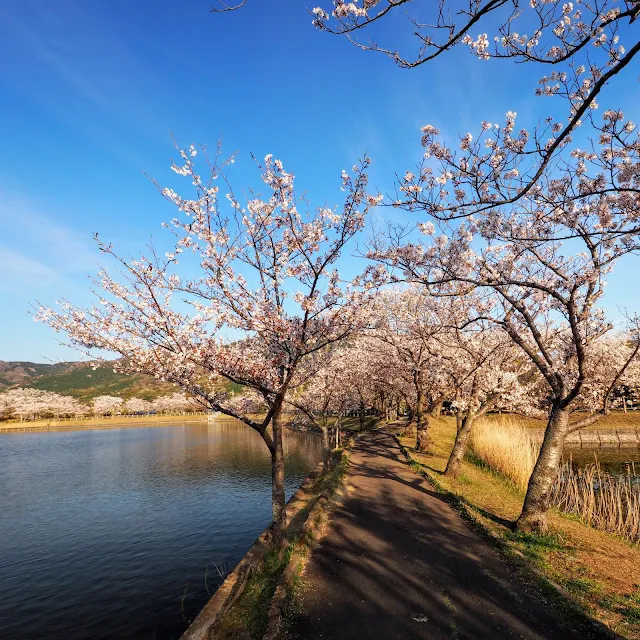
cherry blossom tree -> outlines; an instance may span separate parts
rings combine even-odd
[[[83,415],[88,412],[88,407],[71,396],[66,396],[49,391],[27,388],[15,388],[0,394],[0,411],[9,417],[16,416],[22,420],[29,419],[59,417],[69,417]]]
[[[120,410],[124,401],[120,396],[101,395],[93,399],[93,413],[102,416],[115,414]]]
[[[619,258],[640,248],[637,196],[628,197],[604,188],[600,194],[588,185],[589,197],[573,199],[568,197],[573,188],[577,194],[583,181],[592,184],[583,171],[569,171],[544,176],[537,187],[513,205],[481,212],[426,244],[413,242],[401,233],[390,237],[387,247],[377,246],[370,255],[396,270],[397,278],[422,283],[432,290],[439,287],[458,287],[461,294],[470,290],[489,291],[496,295],[496,303],[486,314],[487,319],[503,329],[536,368],[547,383],[549,418],[540,455],[532,476],[518,524],[522,529],[545,528],[550,488],[555,478],[566,434],[593,423],[609,410],[609,400],[612,390],[636,355],[639,343],[633,335],[618,368],[599,380],[595,375],[592,362],[601,339],[613,327],[599,303],[604,292],[605,280]],[[637,166],[629,160],[640,148],[636,134],[634,142],[628,140],[616,114],[604,114],[610,136],[600,142],[604,149],[616,149],[612,162],[631,184],[637,184]],[[585,388],[599,388],[600,408],[593,407],[587,416],[571,422],[571,415],[582,405]],[[428,222],[420,226],[426,235],[436,234],[434,225]],[[558,189],[567,194],[563,207],[558,206]],[[608,155],[602,151],[595,156],[604,159]],[[443,186],[439,184],[434,189],[441,192]]]
[[[332,354],[320,371],[313,375],[306,384],[299,386],[295,393],[288,400],[289,404],[304,414],[322,433],[323,445],[323,462],[325,469],[330,466],[332,443],[330,421],[331,416],[335,416],[337,422],[344,412],[352,405],[354,392],[351,382],[351,359],[352,349],[339,348],[339,353]]]
[[[429,446],[429,416],[439,409],[447,396],[448,382],[442,350],[442,343],[435,338],[446,329],[438,319],[438,301],[425,290],[418,287],[411,287],[407,289],[389,289],[381,292],[374,311],[380,317],[373,335],[392,352],[397,365],[396,375],[400,375],[412,384],[415,401],[412,415],[416,423],[416,451],[427,451]]]
[[[453,391],[451,407],[455,412],[456,422],[456,438],[445,469],[445,475],[456,477],[467,449],[468,440],[475,422],[497,406],[521,413],[531,413],[531,367],[522,358],[508,337],[501,331],[483,322],[473,322],[473,316],[467,318],[462,314],[464,297],[455,300],[455,306],[459,312],[452,320],[451,330],[437,339],[442,342],[447,364],[446,368]]]
[[[158,397],[153,400],[151,404],[151,408],[152,410],[164,413],[179,412],[201,410],[202,406],[194,400],[179,392],[176,392],[172,394]]]
[[[325,452],[325,464],[329,462],[332,443],[339,445],[343,415],[357,412],[360,420],[360,430],[364,429],[367,411],[371,410],[380,398],[392,395],[393,386],[389,381],[389,376],[395,375],[395,370],[389,368],[389,363],[383,355],[378,345],[369,336],[359,333],[348,340],[322,354],[323,361],[314,363],[315,367],[308,382],[298,388],[287,401],[306,416],[322,432]],[[363,325],[369,324],[370,307],[366,314],[363,309]]]
[[[483,140],[494,143],[488,155],[469,133],[461,137],[462,150],[468,152],[456,160],[452,150],[440,144],[435,147],[428,140],[435,128],[428,124],[423,130],[426,138],[427,153],[439,158],[445,157],[451,167],[443,175],[452,174],[452,179],[470,187],[464,197],[461,190],[439,210],[439,215],[462,216],[500,204],[508,204],[527,194],[584,122],[591,122],[592,113],[605,87],[633,61],[640,50],[640,40],[634,23],[640,12],[638,1],[599,0],[595,2],[547,0],[533,0],[525,4],[514,0],[447,0],[412,2],[408,0],[365,0],[361,3],[337,0],[331,13],[320,7],[313,10],[315,26],[326,32],[343,35],[362,49],[381,52],[391,57],[403,68],[416,68],[458,47],[465,47],[482,60],[507,59],[545,69],[535,95],[559,99],[564,106],[564,121],[548,118],[532,132],[524,130],[514,133],[516,113],[509,111],[507,126],[495,128],[484,122],[481,132],[490,129],[495,138]],[[403,54],[396,48],[358,40],[359,36],[382,28],[383,23],[404,11],[418,46],[414,54]],[[504,189],[504,183],[493,179],[498,172],[510,175],[509,189]]]
[[[294,192],[294,175],[284,170],[283,164],[268,154],[260,168],[266,196],[249,190],[243,205],[228,179],[231,160],[222,160],[219,151],[213,159],[202,149],[206,171],[203,175],[196,167],[197,149],[193,146],[179,150],[180,162],[172,165],[173,171],[193,184],[195,195],[184,198],[171,188],[159,188],[164,197],[177,208],[178,215],[167,225],[176,240],[172,249],[163,255],[153,247],[138,259],[127,260],[119,256],[111,245],[98,240],[100,250],[119,266],[116,274],[104,268],[95,280],[96,304],[86,310],[64,300],[58,310],[41,307],[35,318],[68,335],[72,346],[91,352],[97,348],[124,356],[117,366],[173,383],[211,409],[237,419],[260,434],[272,457],[273,542],[278,545],[282,542],[286,518],[281,410],[287,395],[305,380],[299,369],[307,358],[348,336],[358,325],[358,310],[368,294],[351,283],[342,281],[335,265],[350,240],[363,228],[367,211],[382,198],[366,194],[368,158],[341,175],[341,187],[346,196],[342,208],[312,207]],[[256,418],[221,389],[223,381],[239,384],[258,393],[268,407],[263,418]],[[188,265],[180,275],[178,264]]]
[[[140,398],[133,397],[129,399],[124,402],[124,408],[126,412],[131,414],[146,413],[150,413],[152,406],[151,402]]]

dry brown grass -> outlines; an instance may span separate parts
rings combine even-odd
[[[614,411],[603,417],[596,423],[586,428],[585,430],[633,429],[640,429],[640,411],[630,411],[626,414],[622,411]],[[516,420],[525,427],[535,429],[544,429],[546,425],[546,420],[511,414],[496,414],[487,415],[484,420],[491,422],[500,422],[512,420]],[[571,420],[576,420],[584,416],[584,414],[576,413]]]
[[[480,420],[473,427],[470,444],[475,455],[492,470],[502,474],[514,481],[518,487],[525,489],[536,462],[539,446],[531,436],[531,431],[515,417],[508,417],[497,421]]]
[[[578,517],[587,524],[603,531],[621,536],[632,542],[640,541],[640,487],[637,476],[619,477],[605,473],[597,462],[577,471],[568,463],[563,466],[553,489],[552,502],[560,510]],[[532,437],[531,432],[515,416],[497,421],[480,420],[474,427],[471,439],[471,447],[476,458],[490,469],[513,481],[520,489],[525,490],[536,461],[540,444],[538,440]]]
[[[635,473],[624,476],[613,476],[605,472],[597,462],[582,469],[574,470],[570,463],[565,463],[561,469],[558,480],[554,486],[552,501],[562,511],[575,515],[587,524],[596,528],[625,538],[632,542],[640,542],[640,482]]]

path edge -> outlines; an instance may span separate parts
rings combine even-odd
[[[497,549],[504,559],[514,567],[526,579],[533,583],[547,595],[551,596],[554,601],[550,605],[554,607],[561,606],[568,607],[575,618],[608,640],[625,640],[624,636],[618,634],[601,622],[589,616],[568,591],[550,579],[542,572],[533,565],[521,554],[510,548],[500,536],[487,528],[460,496],[445,488],[411,456],[411,451],[401,443],[397,434],[393,432],[392,436],[413,471],[424,478],[446,501],[455,511],[459,513],[465,523]]]
[[[261,640],[281,640],[283,633],[283,624],[287,611],[287,607],[296,582],[302,574],[313,550],[322,537],[331,513],[345,494],[348,463],[350,454],[355,443],[364,433],[359,433],[350,439],[342,451],[340,461],[336,464],[336,468],[342,467],[342,471],[335,485],[322,493],[301,528],[300,533],[295,543],[289,560],[279,580],[269,607],[267,627]],[[379,428],[385,424],[379,423],[374,429]]]

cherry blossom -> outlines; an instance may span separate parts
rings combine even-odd
[[[16,388],[3,392],[0,396],[0,413],[8,417],[17,417],[21,420],[31,420],[39,418],[50,418],[69,417],[83,415],[88,412],[88,407],[72,397],[58,394],[53,392],[28,388]]]
[[[457,156],[453,149],[435,141],[436,128],[431,124],[424,126],[426,157],[438,159],[450,168],[454,190],[424,205],[434,215],[468,215],[498,204],[514,202],[534,188],[550,163],[560,155],[584,122],[590,124],[600,96],[624,69],[630,65],[640,50],[640,41],[632,24],[640,14],[640,7],[635,0],[601,0],[594,3],[553,0],[533,0],[527,4],[510,0],[460,3],[454,0],[422,1],[395,0],[390,2],[335,3],[332,13],[319,8],[313,12],[313,23],[319,30],[344,36],[361,49],[380,52],[389,56],[401,67],[410,69],[418,67],[456,48],[463,47],[482,60],[505,58],[544,69],[534,95],[559,101],[564,115],[558,119],[548,118],[531,132],[523,128],[516,132],[516,113],[508,111],[504,125],[493,129],[489,123],[483,122],[478,136],[467,133],[460,136],[460,149],[466,153]],[[409,28],[416,39],[416,53],[404,54],[397,48],[363,40],[364,34],[406,10]],[[420,196],[426,186],[422,182],[442,181],[446,173],[430,174],[428,162],[416,172],[417,180],[405,180],[400,188],[413,204],[422,204]],[[496,174],[511,181],[503,191],[497,188]]]
[[[628,337],[617,367],[600,377],[594,364],[602,340],[613,326],[600,305],[607,277],[621,257],[640,248],[640,230],[634,196],[587,184],[588,196],[571,198],[576,179],[576,172],[545,174],[538,187],[509,207],[486,209],[453,228],[443,228],[443,235],[424,242],[409,242],[400,234],[391,235],[386,245],[378,243],[371,252],[371,257],[389,266],[395,279],[420,283],[434,294],[491,294],[492,305],[483,313],[487,320],[504,331],[526,356],[545,382],[549,421],[538,462],[532,475],[519,524],[523,528],[545,528],[549,491],[556,473],[566,435],[596,421],[609,410],[609,400],[613,389],[635,357],[640,345],[635,329]],[[589,415],[572,421],[572,413],[587,408]],[[618,120],[609,114],[607,120],[619,136]],[[599,403],[586,404],[586,389]],[[632,175],[634,171],[621,165],[619,171]]]
[[[359,310],[369,295],[367,288],[342,279],[336,264],[349,241],[363,229],[367,212],[380,198],[367,192],[367,158],[340,176],[344,199],[342,207],[313,209],[295,194],[293,174],[285,170],[282,162],[269,155],[259,164],[265,196],[250,190],[240,199],[227,176],[233,159],[223,160],[193,146],[177,150],[180,159],[171,165],[173,172],[191,182],[194,194],[182,197],[174,188],[157,186],[163,196],[177,208],[177,216],[164,226],[174,235],[173,248],[163,255],[152,246],[146,254],[127,260],[118,255],[112,245],[97,239],[100,250],[117,265],[115,271],[104,268],[94,280],[95,304],[85,309],[65,300],[56,310],[42,306],[35,318],[68,335],[71,345],[86,352],[105,351],[122,355],[115,367],[120,370],[144,373],[174,384],[207,407],[237,419],[260,434],[272,456],[274,543],[281,544],[286,521],[281,413],[286,396],[306,380],[301,367],[306,359],[347,337],[359,326]],[[263,418],[256,418],[222,389],[224,381],[238,384],[260,395],[267,407]],[[198,157],[205,161],[205,175],[197,167]]]
[[[120,396],[101,395],[93,399],[93,413],[100,416],[109,415],[113,415],[119,412],[124,401]]]

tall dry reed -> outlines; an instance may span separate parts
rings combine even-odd
[[[576,515],[580,519],[594,528],[618,535],[634,542],[640,541],[640,478],[635,472],[635,466],[632,464],[626,476],[611,475],[604,471],[597,461],[581,469],[574,469],[570,462],[566,462],[561,468],[552,492],[552,503],[562,511]]]
[[[587,524],[600,530],[615,534],[635,542],[640,541],[640,479],[633,464],[627,476],[614,476],[605,472],[596,460],[595,464],[589,465],[583,469],[576,469],[568,462],[561,467],[552,491],[552,504],[564,512],[575,515]],[[520,488],[525,489],[536,461],[540,445],[539,440],[514,417],[505,417],[501,419],[481,420],[475,425],[471,437],[471,447],[475,456],[491,469],[510,479]]]
[[[474,425],[471,437],[471,447],[474,454],[486,465],[492,470],[509,478],[521,488],[525,489],[535,464],[540,446],[532,437],[530,433],[516,418],[508,416],[498,420],[480,420]]]

